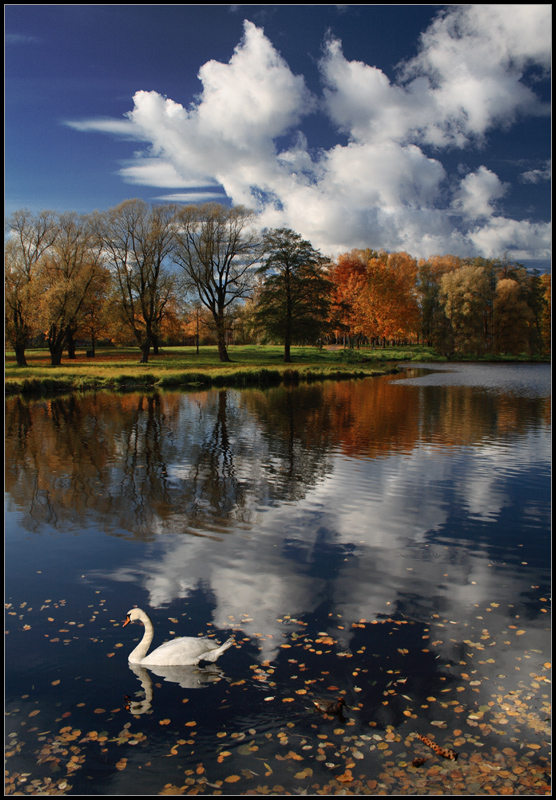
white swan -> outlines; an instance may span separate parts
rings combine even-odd
[[[233,644],[233,638],[229,639],[222,645],[207,637],[181,637],[166,642],[147,655],[148,650],[154,635],[154,628],[148,615],[142,609],[134,608],[127,613],[123,626],[137,620],[143,622],[145,630],[142,640],[139,644],[130,654],[128,658],[130,663],[145,666],[197,665],[201,660],[215,662],[223,652]]]

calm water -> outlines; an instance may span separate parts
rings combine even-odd
[[[550,643],[550,366],[455,365],[406,371],[399,376],[258,390],[149,394],[94,393],[46,400],[8,399],[6,406],[6,595],[7,791],[83,794],[487,794],[547,794]],[[211,669],[149,672],[128,667],[127,656],[142,635],[141,625],[120,626],[134,604],[149,612],[155,627],[155,646],[174,635],[234,637],[235,643]],[[312,704],[343,697],[348,707],[343,717],[323,715]],[[460,754],[456,762],[437,755],[415,735],[419,733]]]

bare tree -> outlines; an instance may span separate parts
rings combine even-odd
[[[150,206],[142,200],[135,199],[126,201],[102,214],[97,215],[95,225],[103,250],[104,256],[111,269],[120,294],[122,313],[126,324],[134,334],[141,350],[141,363],[147,363],[151,345],[157,341],[161,323],[168,305],[174,296],[175,278],[165,264],[174,244],[175,221],[176,207],[171,205]]]
[[[254,275],[254,267],[260,256],[260,238],[253,228],[255,214],[241,205],[231,208],[215,203],[187,206],[179,210],[177,216],[176,246],[173,255],[174,261],[183,271],[186,291],[197,293],[202,304],[210,311],[215,324],[220,362],[229,362],[226,341],[226,315],[231,305],[248,296],[251,289]]]

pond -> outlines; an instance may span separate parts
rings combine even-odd
[[[196,794],[549,794],[550,647],[550,365],[463,365],[409,368],[394,376],[254,389],[148,393],[87,393],[48,399],[9,398],[6,403],[6,793],[107,795]],[[215,663],[150,669],[128,665],[128,655],[144,634],[141,622],[121,626],[133,606],[143,608],[154,622],[154,647],[177,635],[234,641]]]

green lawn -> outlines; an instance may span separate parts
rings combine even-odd
[[[91,388],[125,388],[133,386],[156,386],[161,388],[203,384],[208,385],[244,385],[278,382],[283,379],[295,380],[372,375],[388,372],[400,361],[445,361],[431,349],[423,346],[391,347],[375,349],[364,347],[358,350],[320,349],[313,347],[292,347],[292,364],[283,363],[283,348],[279,346],[244,345],[229,347],[230,364],[223,364],[219,361],[217,347],[202,346],[198,355],[195,347],[164,347],[158,356],[151,355],[147,364],[139,364],[140,354],[138,348],[97,348],[95,358],[87,358],[84,351],[78,351],[75,361],[65,358],[60,366],[51,367],[48,349],[29,349],[26,353],[28,367],[16,367],[13,351],[5,351],[5,381],[7,394],[36,391],[62,391]]]

